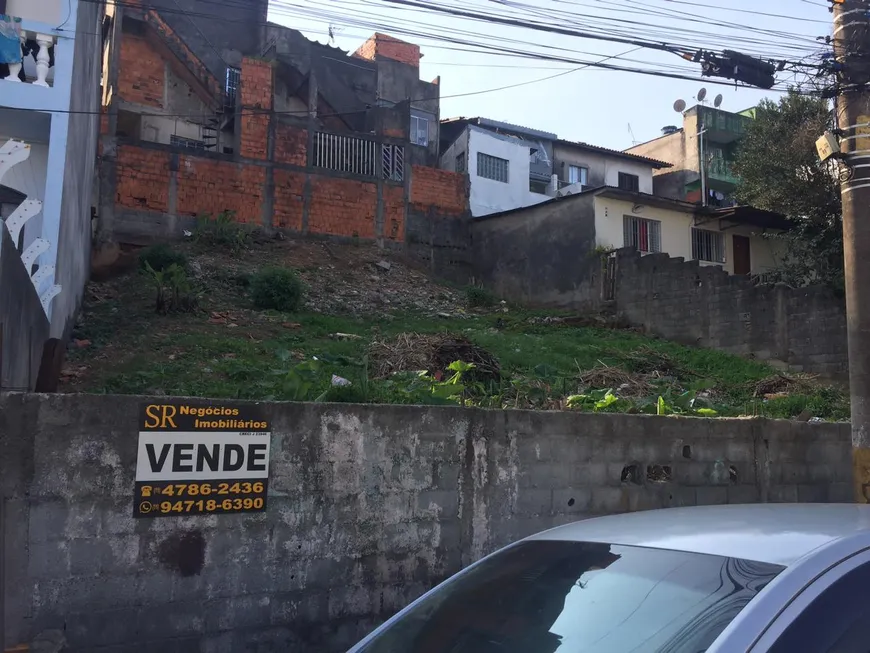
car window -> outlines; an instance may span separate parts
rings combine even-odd
[[[555,541],[530,541],[508,548],[436,590],[356,652],[365,653],[703,653],[750,600],[783,569],[775,565],[690,553],[595,543]]]
[[[796,651],[805,651],[809,653],[870,653],[870,568],[870,564],[865,564],[850,571],[823,591],[790,625],[770,649],[770,653],[792,653]]]

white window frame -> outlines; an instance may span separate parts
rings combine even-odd
[[[429,143],[429,119],[426,117],[412,114],[410,122],[411,132],[410,137],[411,142],[421,146],[428,147]]]
[[[693,260],[723,264],[726,262],[726,248],[725,233],[692,227],[691,232],[692,256]]]
[[[630,247],[645,254],[662,252],[661,227],[661,221],[648,219],[626,214],[623,219],[624,247]],[[646,250],[642,247],[644,238],[641,232],[641,225],[646,225]],[[638,228],[635,234],[635,224]]]
[[[579,183],[583,186],[588,185],[588,168],[584,166],[574,165],[569,165],[568,174],[568,183],[571,184]]]
[[[503,183],[509,183],[509,160],[494,156],[481,152],[477,152],[477,176]]]

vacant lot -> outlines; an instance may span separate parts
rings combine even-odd
[[[89,284],[85,308],[63,376],[63,391],[182,395],[228,398],[413,403],[460,403],[480,406],[715,415],[761,415],[781,417],[840,419],[848,417],[848,402],[839,389],[818,385],[812,378],[780,375],[766,365],[708,350],[690,348],[642,336],[638,331],[612,328],[597,318],[526,311],[500,303],[481,290],[441,286],[371,246],[337,246],[311,242],[267,241],[230,246],[199,241],[177,246],[191,302],[183,312],[155,312],[156,281],[131,255],[129,269],[113,278]],[[251,298],[250,279],[260,268],[278,265],[295,270],[305,286],[304,303],[293,313],[256,310]]]

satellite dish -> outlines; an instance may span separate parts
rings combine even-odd
[[[686,106],[686,102],[681,99],[677,99],[679,100],[676,100],[673,106],[675,112],[681,113],[685,110]]]
[[[707,89],[702,87],[699,91],[697,95],[697,99],[699,102],[703,102],[706,98],[707,94]]]
[[[723,101],[723,96],[722,94],[718,94],[714,100],[714,107],[718,109],[721,105]]]

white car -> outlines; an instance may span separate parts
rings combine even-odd
[[[760,504],[681,508],[641,512],[590,519],[558,527],[517,542],[475,563],[413,602],[349,651],[360,653],[870,653],[870,506],[847,504]]]

